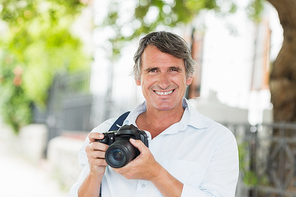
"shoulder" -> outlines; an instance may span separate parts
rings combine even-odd
[[[212,134],[217,136],[218,137],[222,140],[228,139],[232,141],[236,141],[236,140],[232,131],[228,128],[220,123],[217,122],[203,115],[202,115],[205,122],[208,126],[207,131],[212,133]]]
[[[219,123],[208,117],[198,112],[198,110],[197,110],[191,106],[189,106],[190,116],[190,124],[195,127],[196,127],[197,130],[201,130],[203,131],[205,135],[210,136],[213,138],[218,139],[223,139],[228,138],[232,141],[236,139],[235,138],[232,132],[226,127],[220,123]]]
[[[105,121],[93,129],[91,132],[97,132],[101,133],[109,131],[109,130],[112,125],[116,120],[116,118],[113,118],[109,119]]]

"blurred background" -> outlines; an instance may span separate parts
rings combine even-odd
[[[6,197],[31,196],[46,196],[64,197],[77,179],[81,169],[78,162],[77,153],[90,131],[105,120],[112,117],[116,117],[144,101],[140,88],[136,86],[132,75],[133,59],[140,38],[152,31],[164,30],[173,32],[181,36],[187,41],[196,62],[196,73],[192,84],[187,88],[186,97],[197,110],[226,126],[235,134],[238,143],[240,155],[240,177],[235,196],[270,196],[281,197],[296,196],[296,85],[296,31],[296,2],[269,0],[129,0],[122,1],[116,0],[70,0],[66,1],[54,0],[0,0],[0,185],[0,196]]]

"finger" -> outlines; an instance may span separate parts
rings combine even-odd
[[[105,152],[99,151],[92,151],[88,153],[87,154],[88,160],[90,165],[96,167],[94,166],[100,167],[104,167],[108,165],[106,162],[105,157]]]
[[[99,151],[93,151],[88,155],[91,157],[95,159],[105,159],[105,152]]]
[[[88,152],[97,151],[101,151],[105,152],[109,146],[105,144],[98,142],[91,142],[91,143],[87,145],[85,149],[87,153]]]
[[[104,167],[108,165],[105,159],[99,159],[91,158],[90,160],[89,158],[89,163],[91,166],[98,167]]]
[[[93,132],[91,132],[88,137],[90,141],[91,142],[95,142],[97,140],[105,138],[103,137],[105,136],[101,133]]]

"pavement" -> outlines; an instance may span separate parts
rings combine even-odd
[[[14,146],[10,140],[11,138],[7,137],[3,138],[4,130],[0,123],[0,197],[68,197],[68,191],[64,191],[60,188],[58,183],[50,172],[50,167],[46,160],[38,162],[38,164],[34,164],[31,162],[27,161],[20,155],[10,150],[12,146]],[[17,146],[17,144],[14,145]]]

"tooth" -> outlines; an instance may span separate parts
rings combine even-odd
[[[160,92],[154,91],[159,95],[167,95],[172,93],[173,91],[174,90],[167,92]]]

